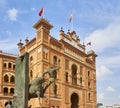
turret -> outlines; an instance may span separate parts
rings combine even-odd
[[[22,49],[23,45],[22,41],[21,43],[22,40],[20,38],[20,42],[17,44],[18,48],[18,53],[20,57],[20,50]]]
[[[36,29],[37,35],[36,36],[37,42],[41,42],[44,43],[42,42],[48,43],[48,41],[50,34],[50,29],[54,27],[46,20],[47,19],[42,18],[34,25],[32,26]]]

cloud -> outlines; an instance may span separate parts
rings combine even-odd
[[[102,102],[104,99],[104,93],[100,93],[99,95],[98,93],[97,100],[98,102]]]
[[[112,67],[117,68],[119,68],[120,64],[120,55],[115,55],[117,56],[106,57],[103,61],[104,64],[111,67],[112,69]]]
[[[108,57],[109,56],[105,56],[99,57],[98,55],[97,62],[97,68],[98,66],[101,67],[99,66],[104,65],[111,68],[111,69],[114,68],[115,69],[116,68],[120,68],[120,56],[119,51],[117,55],[113,55]],[[116,52],[117,52],[117,51],[116,50]]]
[[[36,11],[36,9],[35,8],[31,8],[32,11]]]
[[[10,9],[7,11],[8,16],[11,21],[16,21],[17,19],[18,14],[18,10],[14,8]]]
[[[17,47],[16,43],[8,39],[4,40],[0,40],[0,49],[4,49],[4,51],[9,51],[15,49],[17,49]]]
[[[115,89],[113,87],[109,86],[106,88],[106,91],[111,92],[115,92]]]
[[[112,74],[112,71],[108,69],[108,68],[103,65],[101,66],[97,69],[97,74],[96,72],[97,78],[102,78],[108,75]]]
[[[97,30],[93,32],[87,37],[86,37],[84,42],[86,42],[86,43],[90,41],[92,42],[92,46],[95,51],[100,52],[105,50],[103,49],[109,48],[113,47],[111,48],[119,47],[120,49],[120,46],[118,46],[120,42],[120,35],[119,37],[120,33],[119,35],[120,27],[120,20],[119,22],[118,20],[114,22],[109,24],[106,28],[100,29]]]
[[[6,34],[10,36],[12,35],[12,32],[7,30],[8,31],[5,31]]]
[[[120,100],[120,95],[118,97]]]

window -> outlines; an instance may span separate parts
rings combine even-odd
[[[43,53],[44,59],[48,59],[48,53],[44,52]]]
[[[15,65],[13,65],[13,70],[15,70]]]
[[[90,71],[88,71],[88,76],[90,76]]]
[[[43,53],[43,58],[47,60],[48,60],[48,49],[46,48],[44,48]]]
[[[46,35],[44,35],[44,41],[47,42],[48,42],[48,36]]]
[[[11,88],[10,90],[10,94],[13,95],[14,93],[14,88]]]
[[[7,93],[8,95],[8,88],[6,86],[3,91],[5,96]]]
[[[56,106],[56,108],[61,108],[58,106]]]
[[[8,82],[9,80],[9,78],[7,74],[4,76],[4,82]]]
[[[30,63],[33,63],[33,56],[31,56],[30,59]]]
[[[33,71],[31,69],[30,74],[30,78],[33,78]]]
[[[80,84],[82,84],[82,77],[80,77]]]
[[[53,63],[56,64],[57,62],[57,56],[54,56],[53,59]]]
[[[72,84],[77,84],[77,69],[76,65],[72,65]]]
[[[15,79],[13,75],[10,77],[10,82],[14,83],[15,81]]]
[[[3,66],[5,69],[7,67],[6,63],[4,63]]]
[[[66,82],[68,82],[68,72],[66,72]]]
[[[83,68],[84,67],[80,66],[80,75],[84,74],[83,73]]]
[[[12,64],[10,63],[8,63],[8,68],[12,69],[10,68],[12,68]]]
[[[51,108],[55,108],[53,105]]]
[[[88,81],[88,86],[90,89],[90,81]]]
[[[89,92],[88,97],[89,102],[90,100],[91,94]]]

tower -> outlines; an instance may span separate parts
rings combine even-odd
[[[97,56],[94,51],[89,51],[91,52],[86,53],[85,45],[81,44],[80,41],[79,37],[76,33],[75,31],[70,31],[69,29],[67,33],[66,34],[62,28],[61,27],[60,34],[60,40],[55,39],[55,38],[50,35],[50,31],[53,26],[52,26],[46,19],[42,18],[33,26],[36,30],[36,36],[26,44],[19,50],[21,55],[25,52],[29,52],[29,62],[30,60],[29,67],[29,77],[30,81],[35,78],[36,75],[39,74],[39,76],[42,76],[43,71],[50,68],[51,65],[55,67],[57,64],[57,62],[60,58],[60,68],[57,72],[56,80],[57,96],[55,99],[53,96],[52,87],[50,86],[47,91],[45,95],[49,98],[49,101],[48,106],[45,102],[45,100],[41,100],[42,104],[43,104],[42,108],[44,107],[53,108],[74,108],[75,105],[76,107],[77,108],[96,108],[96,60],[95,60]],[[31,105],[36,108],[40,108],[40,107],[37,100],[33,99],[31,99],[29,103],[29,105]]]

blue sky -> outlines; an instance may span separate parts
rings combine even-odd
[[[92,46],[91,47],[87,47],[87,50],[92,49],[98,54],[97,61],[97,96],[98,102],[101,102],[106,105],[116,104],[120,103],[120,87],[119,83],[120,79],[120,43],[120,0],[75,0],[77,1],[69,0],[0,0],[0,50],[2,50],[6,52],[17,54],[18,52],[16,43],[17,44],[21,38],[23,43],[25,39],[27,36],[30,40],[31,39],[35,36],[36,32],[32,26],[41,18],[38,15],[39,10],[44,6],[45,10],[44,16],[54,27],[51,31],[51,35],[56,38],[59,39],[59,31],[62,26],[65,32],[67,32],[69,28],[71,30],[71,26],[69,22],[69,16],[72,11],[73,13],[73,27],[77,34],[80,38],[81,43],[85,42],[86,43],[90,41],[92,42]]]

